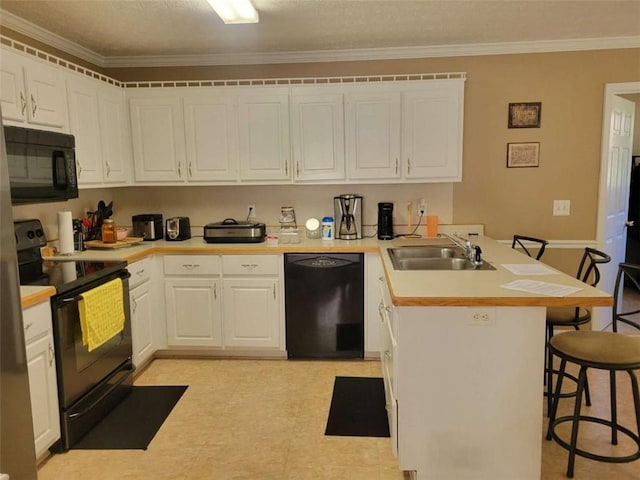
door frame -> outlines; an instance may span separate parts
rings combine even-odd
[[[607,169],[610,144],[611,115],[613,108],[613,97],[619,95],[640,93],[640,82],[627,82],[623,83],[611,83],[605,84],[604,96],[601,151],[601,158],[599,178],[598,203],[596,235],[597,248],[603,250],[605,246],[606,229],[606,206],[609,193],[607,187]],[[593,326],[598,329],[602,329],[610,323],[611,307],[594,307],[593,312]],[[608,291],[603,285],[598,287]],[[609,293],[613,293],[613,287],[612,285]]]

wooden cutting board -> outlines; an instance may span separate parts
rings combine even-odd
[[[134,245],[139,243],[145,240],[141,237],[128,237],[123,240],[116,241],[115,243],[105,243],[100,240],[91,240],[85,242],[85,246],[89,249],[114,249],[126,247]]]

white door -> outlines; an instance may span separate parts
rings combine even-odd
[[[599,206],[598,247],[612,257],[612,261],[601,269],[602,277],[598,287],[612,294],[614,288],[615,278],[619,263],[624,262],[626,249],[626,223],[628,215],[628,205],[633,139],[633,128],[635,109],[635,104],[616,95],[606,95],[605,106],[605,127],[608,135],[603,141],[603,163],[601,167],[600,179],[601,201]],[[609,309],[594,309],[594,328],[603,329],[610,321]]]
[[[293,159],[294,179],[298,181],[313,180],[341,180],[345,179],[344,156],[344,118],[343,95],[339,93],[326,93],[324,94],[295,95],[291,97]]]
[[[182,181],[186,178],[185,165],[185,148],[183,116],[181,100],[178,96],[161,96],[150,98],[134,98],[130,99],[131,124],[134,164],[135,180],[143,182],[171,182]]]
[[[368,92],[366,93],[349,93],[345,95],[345,135],[348,175],[350,179],[395,179],[400,178],[401,169],[400,154],[400,125],[401,111],[400,92]]]
[[[248,94],[241,94],[238,98],[238,125],[239,139],[240,175],[241,180],[290,180],[289,106],[288,99],[288,93],[271,92],[267,90],[255,92]]]
[[[131,147],[128,118],[125,99],[123,90],[118,87],[110,86],[98,86],[98,100],[104,179],[104,183],[117,183],[121,184],[128,183],[130,177]]]
[[[131,322],[133,350],[132,361],[136,367],[140,367],[153,353],[153,342],[152,337],[153,323],[151,283],[147,282],[131,290],[130,295]]]
[[[83,78],[67,78],[67,90],[69,109],[70,131],[75,136],[77,173],[79,185],[94,184],[101,184],[103,180],[101,143],[97,95],[96,86]]]
[[[278,292],[279,288],[277,279],[224,279],[224,346],[251,347],[280,347],[280,321]]]
[[[27,59],[26,62],[25,76],[27,88],[27,102],[29,106],[27,113],[29,122],[35,124],[53,127],[62,128],[66,127],[66,99],[64,89],[64,83],[61,70],[41,63]]]
[[[226,94],[205,93],[191,96],[184,98],[184,113],[188,180],[193,182],[202,181],[237,181],[238,146],[236,120],[233,96]]]

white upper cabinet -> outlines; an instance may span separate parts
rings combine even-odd
[[[205,182],[236,181],[238,176],[237,170],[238,154],[237,121],[233,95],[224,91],[220,92],[215,90],[191,94],[187,93],[184,99],[184,115],[186,143],[187,179],[192,182]]]
[[[151,97],[134,97],[130,99],[130,109],[135,179],[139,183],[160,182],[184,182],[187,176],[184,124],[181,97],[176,93],[159,92]]]
[[[79,185],[94,184],[101,184],[103,179],[102,162],[102,154],[100,132],[100,122],[98,110],[98,100],[96,87],[91,80],[82,76],[69,75],[67,79],[67,92],[69,111],[70,132],[75,136],[76,166]]]
[[[98,105],[100,132],[103,166],[103,181],[107,184],[128,184],[131,176],[131,145],[129,117],[126,106],[125,94],[122,88],[102,83],[98,88]]]
[[[428,88],[402,93],[402,143],[403,175],[408,179],[421,179],[433,181],[461,181],[462,159],[463,81],[449,81],[443,82],[432,81]]]
[[[399,179],[401,174],[400,155],[400,137],[401,101],[400,92],[382,90],[377,89],[360,92],[353,91],[346,93],[345,129],[348,178],[354,180]]]
[[[29,123],[36,127],[48,127],[54,130],[64,130],[66,126],[66,97],[62,70],[58,67],[28,57],[17,53],[7,48],[2,48],[0,59],[0,90],[3,118],[13,124]]]
[[[289,122],[289,88],[250,87],[245,90],[243,86],[238,96],[238,123],[240,166],[240,179],[247,181],[289,181],[291,177],[290,157]]]
[[[345,176],[344,131],[344,100],[342,92],[333,89],[328,91],[318,89],[310,90],[302,88],[293,88],[291,98],[291,122],[294,181],[344,180]]]

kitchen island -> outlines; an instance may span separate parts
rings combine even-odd
[[[469,239],[481,247],[484,259],[494,266],[496,270],[430,271],[396,271],[391,262],[387,248],[417,243],[446,243],[448,239],[379,241],[374,239],[326,242],[306,239],[300,243],[272,246],[264,244],[207,244],[200,237],[181,242],[157,241],[111,251],[91,250],[72,255],[69,259],[137,261],[149,256],[177,254],[199,255],[278,254],[290,252],[366,252],[381,259],[380,274],[369,273],[367,279],[381,320],[383,340],[381,355],[393,449],[403,470],[415,471],[415,479],[540,479],[543,402],[543,380],[546,306],[610,306],[613,300],[609,294],[587,286],[568,275],[558,272],[541,276],[519,276],[504,268],[503,264],[537,264],[535,260],[484,236],[473,236]],[[557,297],[505,289],[501,285],[524,278],[554,283],[581,289],[567,296]]]

